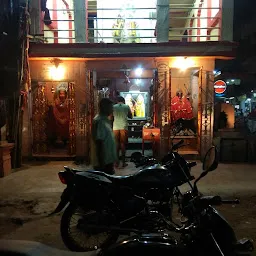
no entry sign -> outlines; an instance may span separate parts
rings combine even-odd
[[[227,86],[225,81],[221,80],[217,80],[214,84],[214,89],[216,94],[223,94],[226,90]]]

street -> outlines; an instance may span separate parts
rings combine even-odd
[[[32,162],[6,177],[0,179],[0,227],[0,239],[15,239],[37,241],[57,248],[67,250],[61,239],[59,228],[61,214],[56,216],[46,217],[53,210],[54,210],[59,201],[61,193],[65,187],[59,180],[57,173],[62,170],[64,165],[73,166],[80,169],[83,166],[76,166],[71,162]],[[238,238],[247,237],[252,238],[255,242],[256,238],[256,166],[245,164],[220,164],[217,170],[210,173],[199,182],[198,186],[201,192],[208,195],[212,194],[222,196],[227,199],[239,198],[241,201],[241,205],[230,205],[222,206],[218,208],[235,229]],[[117,170],[117,175],[125,175],[137,171],[130,162],[127,168]],[[202,166],[200,163],[192,169],[192,174],[197,177],[201,171]],[[182,190],[189,189],[184,186]]]

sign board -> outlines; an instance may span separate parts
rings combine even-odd
[[[221,80],[217,80],[214,84],[214,89],[216,94],[222,94],[226,91],[227,87],[227,85],[225,81]]]

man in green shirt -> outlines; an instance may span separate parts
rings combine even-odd
[[[95,116],[93,120],[92,127],[92,132],[91,155],[91,162],[93,166],[96,171],[101,171],[105,172],[109,174],[115,174],[114,168],[114,164],[117,160],[116,149],[115,139],[109,118],[109,117],[113,112],[113,102],[107,98],[103,98],[99,104],[99,114]]]
[[[113,112],[113,116],[114,120],[113,125],[113,129],[116,141],[117,152],[117,156],[118,160],[116,164],[116,167],[120,166],[119,165],[119,152],[121,148],[122,158],[122,167],[128,166],[125,162],[125,157],[126,145],[128,142],[128,122],[127,118],[132,118],[132,114],[129,106],[125,104],[125,100],[123,97],[119,96],[118,98],[117,96],[117,104],[114,105]]]

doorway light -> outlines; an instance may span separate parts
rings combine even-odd
[[[177,57],[174,62],[173,65],[173,67],[178,68],[182,71],[188,70],[187,69],[195,66],[195,62],[192,58],[182,57]]]
[[[65,68],[59,64],[63,61],[59,60],[61,59],[55,58],[50,61],[53,65],[49,68],[49,71],[50,77],[52,80],[59,81],[63,79],[64,79],[65,72]]]
[[[64,77],[65,70],[64,67],[59,66],[59,67],[56,68],[54,65],[52,68],[51,66],[49,70],[51,79],[57,81],[62,80]]]
[[[135,71],[136,76],[140,76],[139,77],[142,75],[143,71],[143,69],[139,67],[139,69],[138,67]]]

